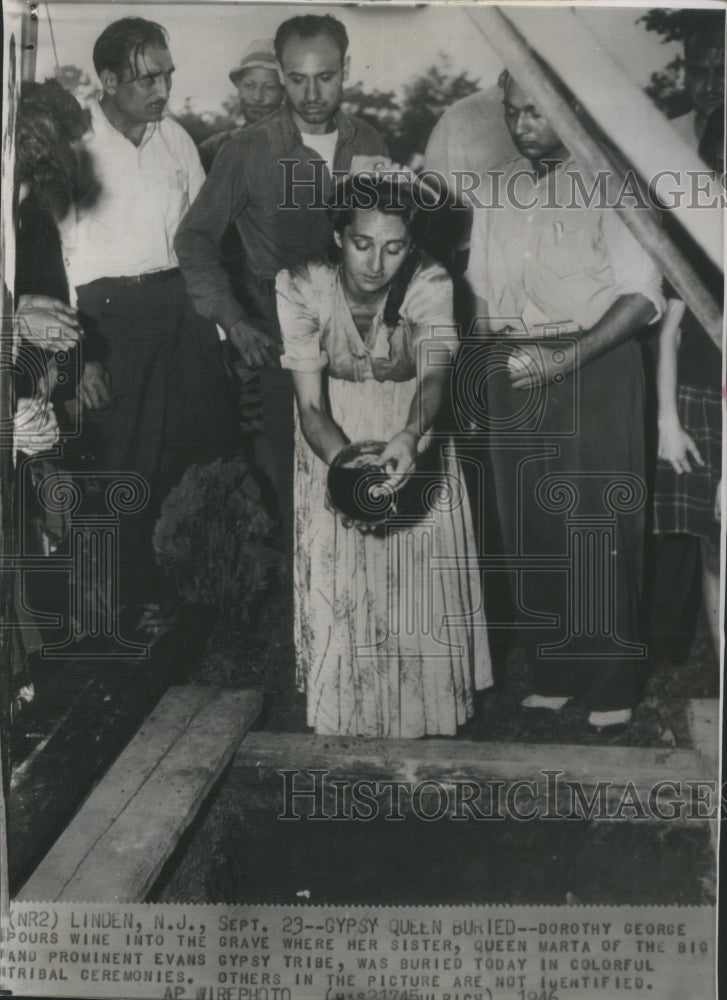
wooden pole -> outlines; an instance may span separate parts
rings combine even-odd
[[[677,175],[669,177],[668,189],[674,203],[669,212],[700,246],[717,267],[724,268],[723,226],[724,191],[707,169],[696,148],[696,136],[691,144],[679,135],[673,125],[629,76],[581,18],[578,8],[569,7],[560,12],[557,22],[551,10],[536,6],[527,8],[509,7],[506,17],[575,96],[604,135],[626,153],[630,165],[648,182],[669,170]],[[705,187],[699,204],[719,203],[714,208],[700,207],[695,211],[697,181]],[[563,33],[552,30],[557,23]],[[567,38],[567,49],[563,45],[563,37]]]
[[[588,185],[594,184],[599,173],[606,176],[609,205],[617,202],[626,182],[625,176],[610,160],[596,140],[592,138],[568,103],[564,100],[545,69],[520,34],[496,6],[484,5],[466,9],[467,15],[492,47],[500,54],[505,64],[526,91],[537,95],[539,104],[555,130],[577,160]],[[627,205],[614,208],[640,243],[655,261],[717,346],[722,349],[723,329],[722,310],[715,302],[700,277],[673,243],[650,212]]]
[[[0,260],[2,264],[2,313],[0,319],[0,425],[3,429],[0,439],[0,566],[8,553],[14,553],[13,508],[14,483],[13,442],[14,390],[11,365],[7,362],[14,354],[13,296],[15,255],[13,170],[14,136],[10,125],[15,119],[19,89],[17,37],[23,33],[15,19],[8,15],[5,20],[2,84],[7,99],[2,102],[2,131],[8,142],[3,142],[0,169],[0,186],[2,210],[0,214]],[[14,602],[12,574],[4,572],[0,574],[0,930],[8,927],[10,902],[8,865],[7,818],[7,799],[10,769],[8,736],[11,718],[12,690],[11,635],[6,623],[12,619]]]
[[[38,21],[35,15],[35,3],[32,11],[26,7],[23,11],[21,25],[21,80],[26,81],[35,81],[37,58],[38,30]]]

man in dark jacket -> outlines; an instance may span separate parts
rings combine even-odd
[[[344,25],[331,15],[291,17],[277,28],[275,50],[287,97],[281,109],[247,128],[224,144],[201,191],[180,227],[175,244],[190,295],[199,313],[215,320],[228,336],[244,364],[261,370],[264,430],[275,467],[272,471],[288,545],[292,550],[293,396],[289,375],[280,368],[274,282],[277,272],[323,254],[332,235],[325,206],[334,189],[333,172],[350,170],[354,156],[387,157],[383,140],[371,126],[339,110],[349,67],[347,34]],[[229,224],[235,223],[243,246],[242,280],[245,296],[236,295],[218,252]]]

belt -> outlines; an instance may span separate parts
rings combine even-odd
[[[90,285],[100,281],[111,281],[130,286],[136,285],[147,284],[164,281],[179,276],[181,272],[179,267],[149,272],[140,275],[126,276],[101,277],[87,283]]]

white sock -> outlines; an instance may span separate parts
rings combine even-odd
[[[549,696],[543,696],[536,694],[532,694],[521,701],[521,707],[530,708],[540,708],[549,709],[555,711],[559,710],[570,700],[569,697]]]
[[[588,721],[590,725],[600,728],[620,724],[630,724],[632,717],[632,710],[628,708],[624,709],[608,711],[593,711],[589,714]]]

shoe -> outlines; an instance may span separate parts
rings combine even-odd
[[[539,708],[557,711],[563,708],[570,699],[569,697],[547,696],[543,696],[536,694],[532,694],[521,701],[520,706],[524,708],[536,709]]]
[[[632,719],[632,710],[628,708],[624,709],[608,711],[592,711],[588,717],[588,723],[594,727],[601,728],[618,725],[628,725]]]

